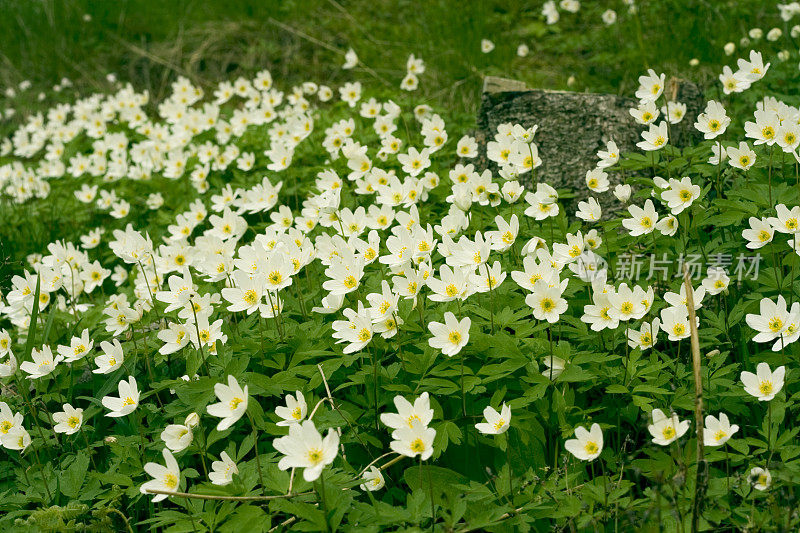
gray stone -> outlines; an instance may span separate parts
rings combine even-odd
[[[617,95],[528,89],[523,82],[486,76],[477,123],[477,140],[479,144],[479,157],[475,167],[480,169],[489,168],[495,173],[498,167],[486,158],[486,144],[494,139],[498,125],[505,123],[520,124],[525,127],[539,126],[535,138],[543,164],[537,170],[537,180],[545,181],[558,189],[565,188],[575,192],[577,198],[585,198],[589,192],[585,185],[585,173],[597,165],[597,151],[605,149],[607,141],[614,140],[622,153],[638,150],[635,145],[645,127],[635,123],[628,110],[638,104],[636,99]],[[692,125],[705,105],[702,94],[695,84],[671,78],[664,89],[668,99],[686,104],[687,111],[682,123],[670,125],[671,145],[679,147],[687,145],[690,135],[700,137]],[[613,183],[621,181],[618,173],[610,173],[609,178]],[[524,181],[526,186],[531,187],[530,172]],[[664,104],[661,99],[658,103],[659,108]]]

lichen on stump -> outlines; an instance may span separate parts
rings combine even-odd
[[[520,124],[524,127],[539,126],[535,139],[543,163],[536,171],[538,181],[545,181],[558,189],[569,189],[579,198],[584,198],[590,194],[585,184],[585,173],[595,167],[598,160],[596,153],[604,149],[608,140],[615,140],[621,153],[636,150],[635,145],[645,127],[634,122],[628,110],[638,105],[637,99],[617,95],[528,89],[523,82],[494,77],[486,77],[478,117],[477,141],[479,145],[479,157],[475,164],[477,169],[489,168],[496,174],[498,167],[486,158],[486,144],[494,139],[498,125],[505,123]],[[693,142],[700,138],[693,125],[704,104],[702,95],[696,85],[682,80],[670,79],[665,90],[667,98],[684,104],[688,107],[682,123],[670,125],[671,145],[680,147],[688,145],[689,136],[693,136]],[[520,181],[531,188],[531,174],[527,173]],[[610,172],[611,185],[620,181],[620,176]],[[664,105],[663,99],[659,99],[658,108]]]

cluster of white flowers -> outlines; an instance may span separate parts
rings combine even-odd
[[[414,107],[416,147],[396,136],[404,109],[392,100],[362,99],[362,84],[349,81],[338,88],[339,100],[357,115],[323,125],[310,100],[326,102],[335,98],[332,88],[307,82],[285,93],[276,89],[269,71],[220,83],[210,99],[187,79],[179,78],[153,118],[143,110],[150,97],[125,86],[112,95],[95,95],[29,118],[0,148],[0,154],[34,161],[27,166],[18,161],[0,167],[0,190],[17,203],[49,194],[48,179],[92,180],[73,192],[77,199],[114,219],[127,219],[137,203],[163,214],[164,196],[153,192],[143,201],[121,198],[113,185],[119,181],[184,180],[200,197],[171,217],[159,242],[129,223],[122,229],[97,228],[81,238],[81,245],[59,241],[50,244],[45,255],[30,258],[30,269],[14,276],[0,313],[16,330],[17,341],[29,334],[31,317],[53,305],[77,318],[97,305],[97,322],[54,349],[45,343],[31,352],[31,361],[16,362],[10,332],[0,329],[0,375],[42,379],[62,369],[70,372],[93,353],[94,374],[114,374],[129,359],[121,342],[157,330],[151,342],[165,358],[190,346],[205,357],[228,343],[227,326],[238,314],[271,321],[281,338],[286,337],[285,303],[296,300],[303,316],[307,315],[300,279],[316,276],[325,294],[310,312],[335,316],[330,334],[345,354],[369,351],[381,340],[397,339],[404,326],[400,303],[420,311],[421,330],[435,353],[466,358],[473,321],[461,308],[474,295],[489,295],[494,334],[494,295],[510,274],[534,318],[550,330],[570,308],[569,291],[580,284],[591,298],[578,320],[594,332],[623,329],[629,347],[643,351],[654,348],[661,332],[673,343],[691,336],[691,318],[707,297],[722,294],[731,282],[724,269],[710,266],[700,286],[675,292],[615,281],[601,250],[609,236],[593,226],[613,202],[628,209],[621,228],[634,238],[673,237],[705,193],[689,176],[653,177],[652,192],[613,182],[622,157],[616,141],[609,140],[584,178],[590,196],[579,203],[563,240],[532,235],[518,247],[522,224],[553,222],[562,212],[557,189],[535,178],[540,165],[536,125],[501,124],[486,147],[486,157],[499,166],[497,176],[468,162],[479,154],[477,139],[464,134],[454,145],[443,118],[426,105]],[[315,481],[339,455],[341,428],[318,431],[301,390],[273,410],[287,434],[273,439],[281,470],[302,468],[305,481]],[[639,78],[638,105],[628,112],[643,129],[637,148],[648,153],[666,149],[671,140],[670,127],[684,121],[686,105],[666,99],[666,76],[651,69]],[[429,460],[435,451],[432,400],[425,391],[411,402],[400,395],[393,399],[398,413],[380,413],[379,420],[392,430],[390,449],[401,456]],[[800,110],[773,98],[764,98],[743,128],[753,145],[777,146],[800,162]],[[202,416],[194,412],[160,432],[165,464],[147,463],[143,469],[153,478],[140,487],[160,500],[178,489],[183,478],[174,455],[190,447]],[[800,302],[763,298],[759,313],[745,316],[757,343],[773,342],[775,352],[800,339]],[[748,172],[757,156],[745,140],[726,147],[721,140],[732,122],[721,102],[710,100],[693,127],[716,144],[708,162],[719,167],[726,158],[737,171]],[[771,244],[777,233],[791,236],[787,244],[800,256],[800,207],[775,203],[776,216],[752,218],[742,236],[751,250]],[[232,375],[213,387],[218,401],[203,412],[218,419],[217,431],[227,431],[248,413],[251,392]],[[756,374],[741,372],[744,391],[761,401],[770,401],[782,390],[785,370],[759,362]],[[755,50],[732,71],[727,66],[719,78],[725,94],[745,91],[769,71]],[[118,395],[101,398],[106,417],[128,417],[146,398],[133,374],[117,382]],[[656,445],[668,446],[686,433],[690,422],[654,407],[648,429]],[[0,402],[0,442],[6,449],[23,450],[31,443],[21,415]],[[322,152],[326,164],[305,187],[284,188],[296,154],[305,149]],[[599,423],[580,428],[563,446],[579,460],[600,458],[604,443]],[[738,431],[725,413],[705,418],[705,445],[722,446]],[[510,429],[511,408],[504,402],[499,411],[487,405],[477,431],[497,436]],[[53,431],[70,435],[81,429],[84,411],[66,402],[53,416]],[[230,484],[239,467],[225,451],[207,476],[214,485]],[[241,139],[252,129],[265,129],[269,147],[260,153],[240,151]],[[401,88],[414,91],[425,68],[424,60],[410,55]],[[469,232],[476,211],[508,207],[509,216],[495,215],[492,226]],[[232,169],[246,177],[263,168],[270,172],[246,180],[248,186],[217,185],[213,179]],[[371,464],[359,474],[365,490],[377,490],[386,484],[380,469]],[[571,363],[550,351],[543,376],[555,381]],[[90,258],[108,233],[113,271]],[[444,189],[432,161],[454,155],[461,159],[449,170]],[[447,203],[440,218],[431,217],[424,206],[434,197]],[[91,139],[91,151],[74,153],[66,148],[81,135]],[[550,25],[559,19],[557,5],[550,0],[542,11]],[[759,488],[770,485],[770,472],[753,470]],[[581,7],[577,0],[561,0],[560,9],[574,14]],[[360,61],[352,49],[345,54],[344,70],[356,67]],[[250,224],[254,214],[269,220],[261,230]],[[501,258],[513,260],[516,269],[506,273]],[[617,13],[606,11],[603,22],[613,25]],[[117,291],[100,297],[111,278]],[[151,312],[159,316],[154,325],[142,322]],[[481,50],[489,53],[495,45],[486,39]],[[313,131],[321,132],[321,143],[313,144]],[[119,373],[136,373],[133,363]],[[459,317],[444,306],[458,305]],[[800,11],[783,5],[782,14]]]

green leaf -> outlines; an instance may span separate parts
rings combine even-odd
[[[452,470],[445,468],[432,465],[424,465],[420,466],[412,466],[406,469],[403,476],[405,481],[412,491],[420,490],[429,491],[429,486],[433,485],[433,490],[438,493],[449,493],[453,491],[457,485],[465,485],[469,483],[468,479],[462,475]]]
[[[39,303],[41,278],[37,273],[37,281],[33,301],[31,314],[30,325],[26,342],[25,352],[21,360],[28,360],[30,357],[34,346],[36,330],[37,330],[39,310]]]
[[[60,489],[63,494],[68,497],[73,498],[77,497],[82,486],[87,473],[90,460],[88,454],[84,451],[79,451],[77,455],[68,468],[60,473]]]
[[[269,530],[271,525],[270,516],[261,508],[256,505],[244,505],[238,507],[231,517],[222,524],[219,528],[220,533],[239,533],[245,531],[256,533],[261,533]]]

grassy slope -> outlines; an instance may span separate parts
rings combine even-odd
[[[540,16],[541,2],[506,1],[398,0],[302,0],[224,0],[142,0],[96,1],[89,0],[12,2],[0,1],[5,15],[0,22],[0,83],[3,87],[29,78],[42,88],[65,76],[77,81],[80,88],[103,89],[105,73],[112,72],[142,88],[148,88],[157,99],[165,95],[170,80],[182,73],[209,85],[224,77],[250,74],[266,66],[288,84],[306,80],[334,83],[350,76],[338,69],[342,53],[351,45],[377,76],[367,75],[375,84],[396,87],[404,73],[405,57],[412,52],[424,58],[430,66],[421,90],[427,97],[460,111],[473,111],[481,74],[490,73],[519,77],[537,86],[564,88],[568,77],[575,74],[580,88],[626,92],[644,66],[669,66],[671,70],[686,71],[689,59],[697,56],[703,63],[723,61],[721,45],[743,34],[764,13],[777,19],[775,7],[756,0],[721,2],[700,0],[643,2],[636,21],[604,28],[596,23],[606,6],[618,10],[622,22],[629,18],[621,1],[586,2],[578,15],[565,13],[559,26],[546,27]],[[489,57],[478,52],[481,37],[493,39],[498,47]],[[521,41],[532,47],[528,58],[516,58],[515,49]]]

